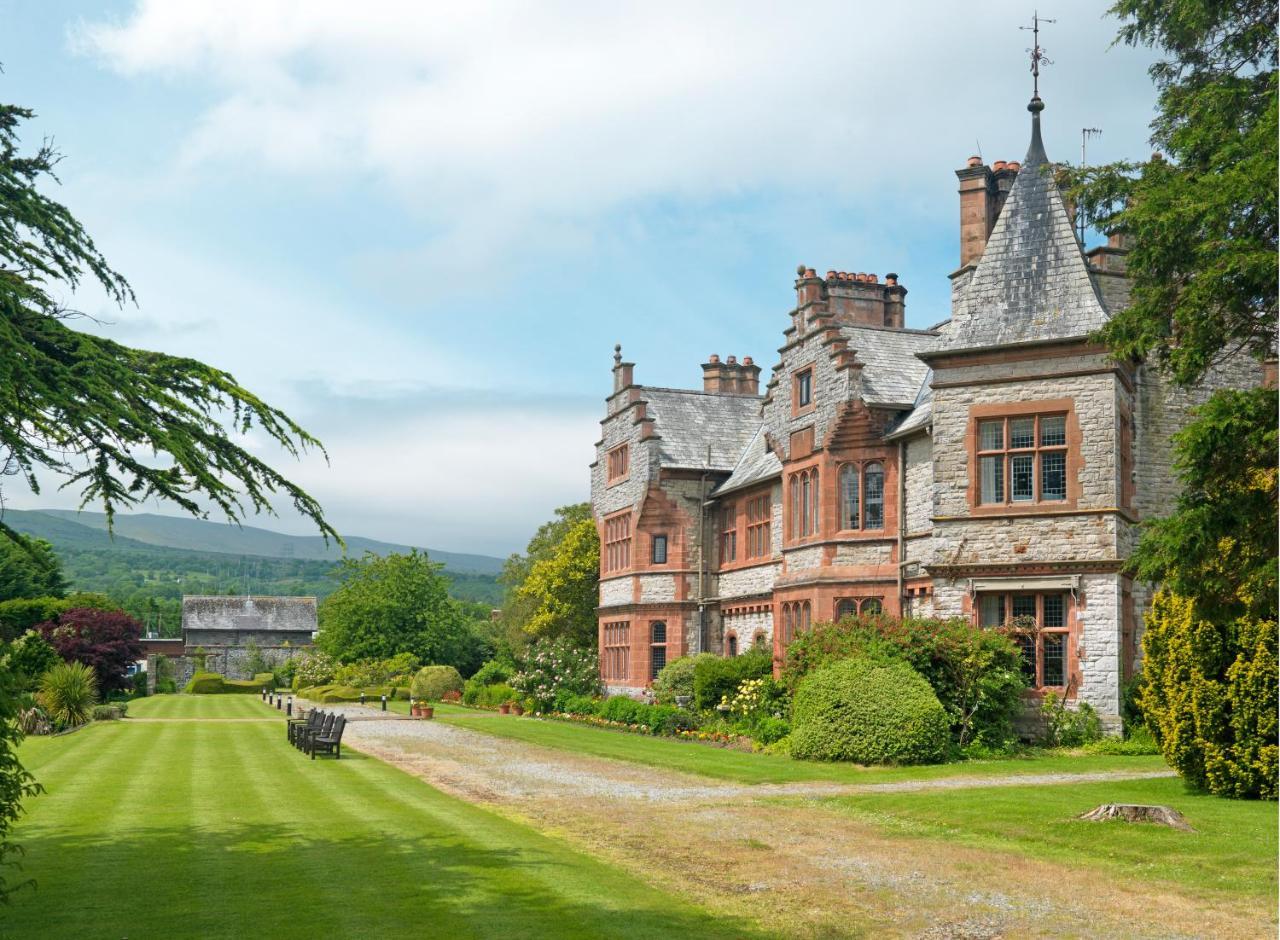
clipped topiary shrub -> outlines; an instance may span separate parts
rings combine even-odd
[[[196,672],[183,689],[186,694],[220,694],[223,690],[224,677],[220,674],[204,672]]]
[[[326,703],[359,702],[361,690],[348,686],[333,686],[320,693],[319,702]]]
[[[772,675],[772,656],[769,651],[754,649],[739,656],[725,657],[703,655],[694,658],[693,704],[696,709],[704,710],[716,708],[725,697],[733,698],[744,681]]]
[[[418,700],[431,701],[439,701],[445,693],[453,691],[461,692],[463,688],[463,680],[457,669],[449,665],[433,665],[422,667],[414,676],[409,688],[411,697]]]
[[[812,672],[800,684],[794,703],[790,746],[792,755],[801,759],[856,762],[862,764],[915,764],[940,762],[945,758],[950,740],[948,715],[928,682],[906,663],[853,659],[833,662]]]
[[[643,722],[645,706],[641,703],[626,696],[613,696],[602,702],[595,712],[598,716],[607,720],[627,724],[639,724]]]
[[[98,721],[121,720],[125,715],[125,710],[118,705],[112,704],[101,704],[94,707],[92,713],[92,720]]]

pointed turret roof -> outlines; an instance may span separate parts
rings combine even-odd
[[[1109,316],[1095,288],[1043,146],[1040,127],[1041,99],[1036,95],[1028,106],[1032,116],[1032,135],[1026,158],[1000,213],[983,254],[953,313],[952,325],[937,348],[953,350],[1082,337],[1101,327]]]

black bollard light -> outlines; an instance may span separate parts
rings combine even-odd
[[[387,711],[387,697],[385,694],[381,696],[381,709],[383,712]]]
[[[260,696],[261,700],[265,702],[266,700],[267,691],[265,687],[260,691]]]
[[[269,705],[274,704],[274,692],[268,692],[267,701]]]
[[[293,697],[289,695],[286,707],[286,713],[287,717],[292,717]]]
[[[360,705],[363,706],[366,704],[366,696],[363,690],[360,694]]]
[[[276,706],[277,710],[282,710],[283,706],[283,696],[277,695],[276,698]]]

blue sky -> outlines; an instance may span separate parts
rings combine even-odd
[[[795,266],[897,274],[908,289],[908,326],[944,319],[958,250],[955,170],[980,146],[985,159],[1022,159],[1028,138],[1027,8],[936,3],[703,4],[231,2],[0,2],[0,95],[39,112],[23,133],[28,144],[52,135],[64,155],[59,193],[138,292],[138,306],[116,311],[91,292],[69,299],[105,322],[86,326],[133,345],[193,355],[219,366],[291,413],[326,443],[331,460],[276,461],[321,500],[341,532],[449,549],[502,554],[519,549],[555,506],[584,498],[614,343],[621,341],[641,383],[696,388],[708,353],[750,355],[771,366],[790,307]],[[1145,157],[1154,100],[1146,51],[1115,47],[1105,2],[1076,2],[1057,9],[1041,40],[1054,62],[1042,78],[1046,146],[1054,160],[1078,161],[1081,127],[1102,127],[1090,161]],[[75,493],[28,494],[8,481],[4,494],[10,507],[75,506]],[[283,512],[254,523],[304,533],[307,524]]]

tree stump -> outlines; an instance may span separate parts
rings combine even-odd
[[[1162,805],[1150,805],[1109,803],[1103,804],[1088,812],[1083,814],[1077,818],[1090,821],[1102,821],[1118,819],[1127,822],[1149,822],[1188,832],[1196,832],[1174,808]]]

